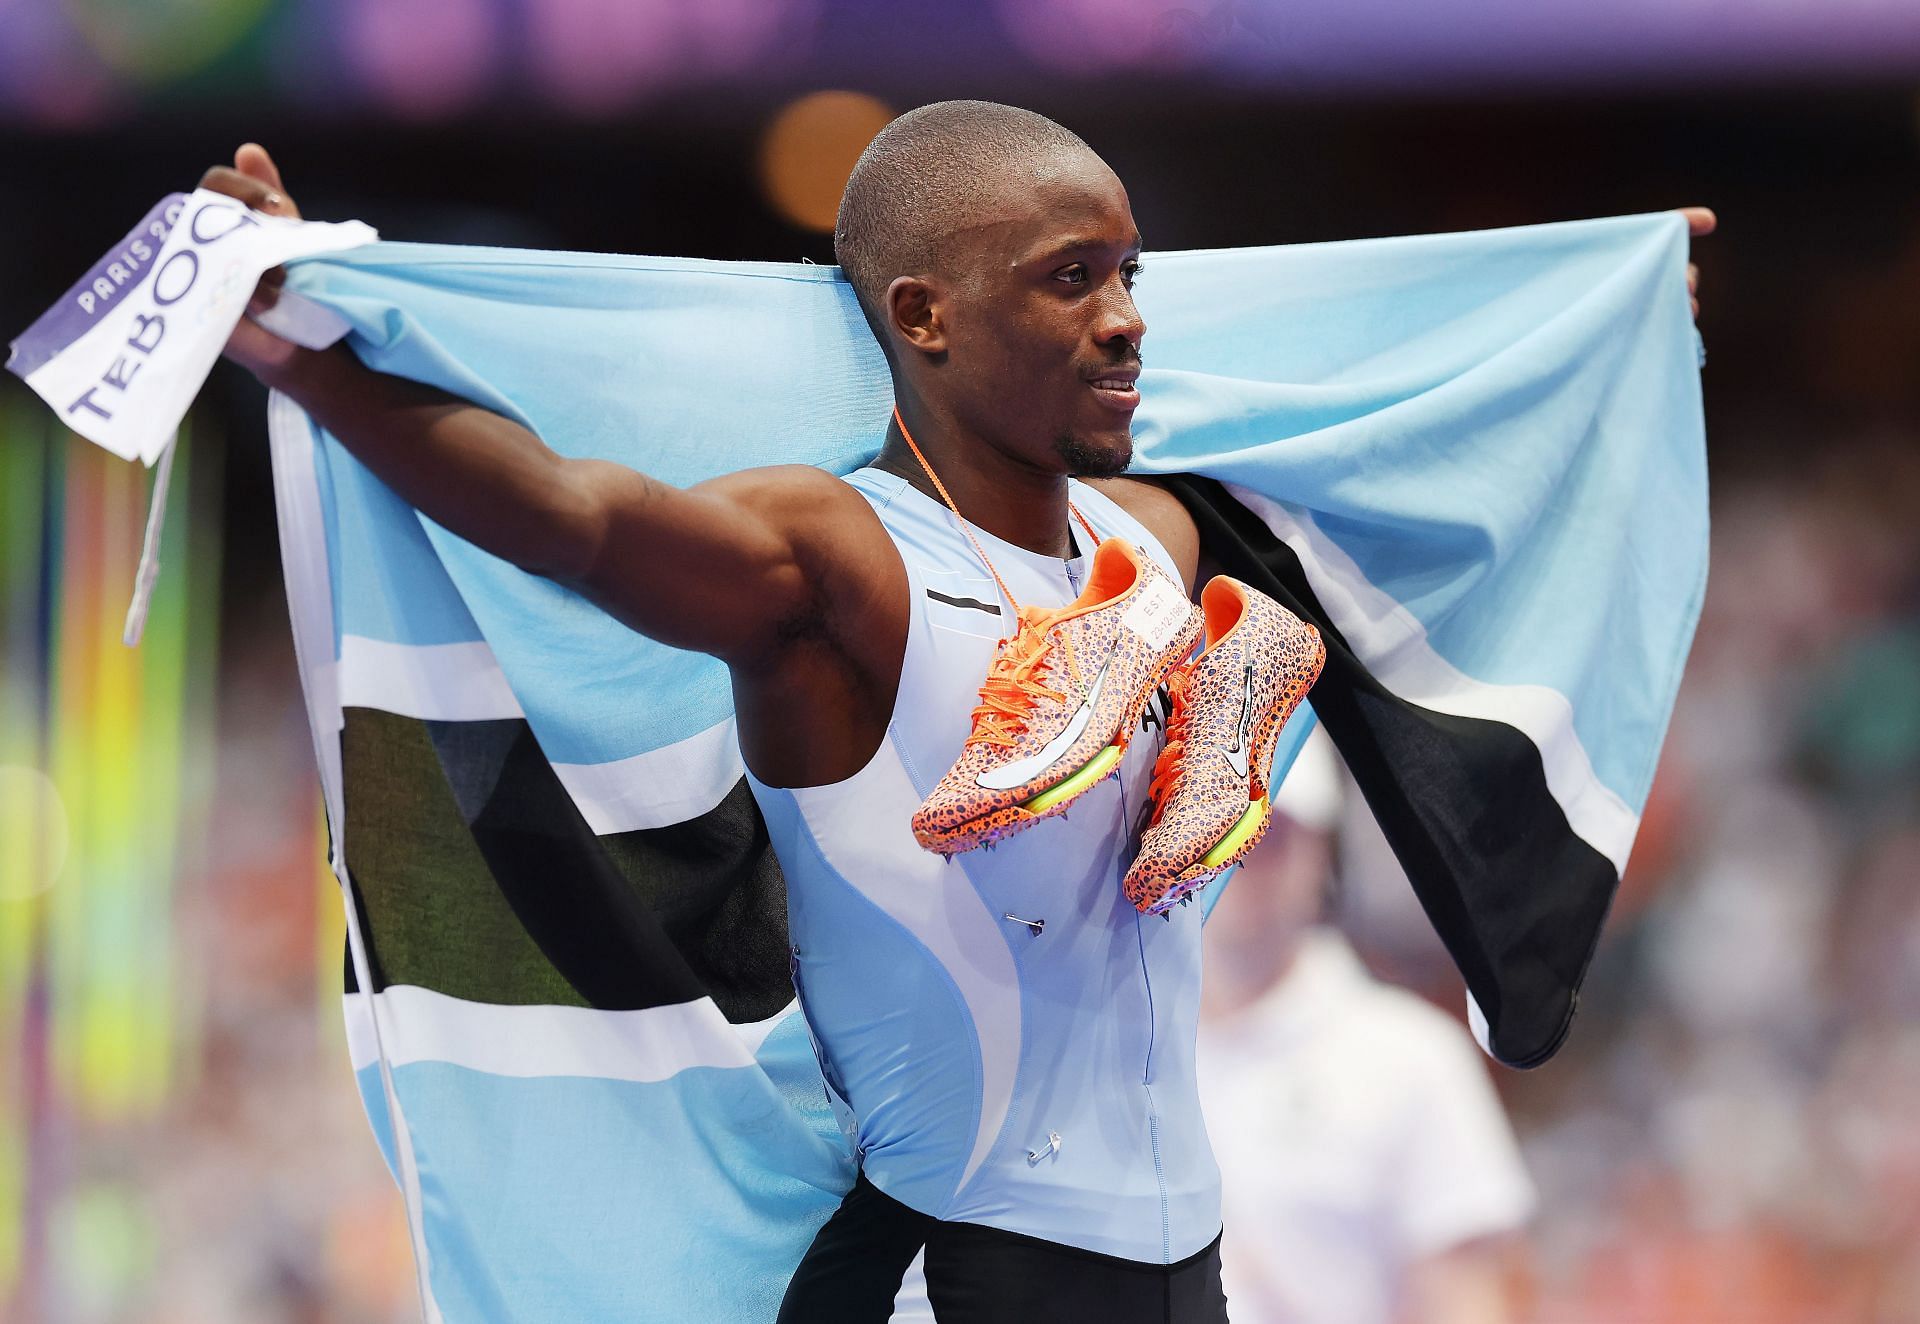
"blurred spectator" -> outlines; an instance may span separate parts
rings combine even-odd
[[[1316,731],[1276,799],[1279,814],[1267,837],[1240,867],[1207,928],[1208,967],[1201,1041],[1202,1098],[1224,1181],[1224,1278],[1235,1324],[1504,1324],[1517,1318],[1513,1280],[1520,1233],[1534,1207],[1534,1190],[1480,1053],[1462,1026],[1417,996],[1373,979],[1340,932],[1322,922],[1340,792],[1337,759],[1323,733]]]

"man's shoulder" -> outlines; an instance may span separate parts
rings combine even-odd
[[[1156,480],[1138,476],[1082,479],[1094,491],[1110,500],[1154,535],[1173,559],[1190,591],[1198,586],[1199,533],[1191,516],[1182,502]]]
[[[749,467],[705,481],[694,489],[723,497],[740,510],[765,520],[768,525],[795,534],[807,534],[806,543],[863,545],[871,543],[882,531],[870,503],[855,486],[828,470],[807,463]]]
[[[699,485],[704,488],[723,488],[737,499],[763,498],[773,502],[816,499],[839,503],[848,501],[864,503],[864,499],[853,485],[830,471],[816,465],[794,463],[788,464],[753,466],[715,477]]]
[[[1153,513],[1184,509],[1178,499],[1155,478],[1138,475],[1121,475],[1110,477],[1088,477],[1079,480],[1139,519],[1142,512]]]

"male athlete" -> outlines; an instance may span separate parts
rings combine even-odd
[[[486,550],[579,591],[638,632],[729,664],[743,759],[788,883],[795,983],[828,1080],[857,1146],[862,1175],[797,1269],[781,1321],[885,1321],[908,1263],[922,1251],[929,1297],[942,1324],[1020,1320],[1221,1321],[1219,1178],[1200,1115],[1192,1070],[1200,978],[1200,911],[1142,916],[1119,887],[1157,750],[1150,735],[1131,741],[1116,776],[1085,794],[1070,814],[949,864],[915,845],[907,820],[959,751],[986,667],[1019,602],[1060,606],[1078,595],[1093,546],[1069,518],[1070,501],[1096,536],[1126,538],[1193,592],[1200,551],[1196,527],[1171,494],[1126,477],[1145,326],[1131,296],[1142,244],[1121,181],[1081,139],[1046,118],[991,102],[942,102],[900,116],[867,147],[846,186],[835,250],[891,368],[897,411],[875,463],[844,480],[804,465],[752,469],[680,490],[613,463],[562,458],[524,427],[464,400],[365,368],[345,349],[305,351],[242,321],[227,354],[294,400],[425,516]],[[201,182],[272,214],[297,215],[266,152],[250,144]],[[974,547],[906,442],[909,433],[984,546]]]

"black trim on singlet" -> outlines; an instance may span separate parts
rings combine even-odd
[[[922,1248],[929,1299],[939,1324],[1203,1324],[1227,1324],[1226,1301],[1220,1281],[1220,1237],[1199,1252],[1168,1266],[1144,1263],[981,1225],[939,1221],[890,1198],[860,1174],[853,1189],[816,1236],[787,1290],[776,1324],[887,1324],[907,1268]]]
[[[953,596],[928,588],[925,594],[930,598],[954,606],[999,615],[1003,614],[1001,608],[997,603],[988,603],[972,598]]]

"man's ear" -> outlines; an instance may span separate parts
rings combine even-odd
[[[933,283],[921,277],[899,276],[890,281],[883,300],[885,316],[892,332],[908,347],[924,354],[933,355],[944,353],[947,348],[941,293]]]

